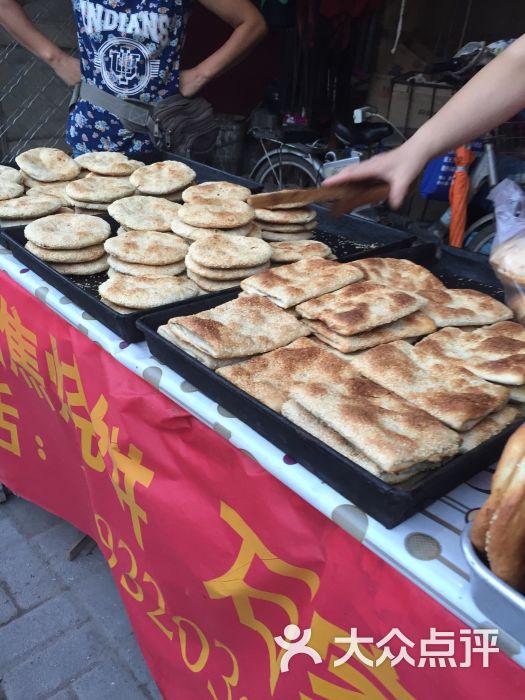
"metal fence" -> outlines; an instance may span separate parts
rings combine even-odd
[[[18,153],[36,146],[65,147],[65,125],[71,90],[56,76],[52,70],[11,39],[9,35],[0,29],[0,160],[10,162]],[[37,0],[24,6],[27,15],[46,36],[69,53],[76,53],[77,45],[74,20],[70,0]]]

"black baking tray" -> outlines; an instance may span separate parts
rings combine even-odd
[[[168,309],[145,315],[137,323],[144,333],[152,355],[185,378],[189,382],[307,468],[355,504],[388,528],[396,526],[498,459],[506,441],[517,425],[509,427],[471,452],[448,461],[438,469],[418,475],[403,484],[389,485],[380,480],[218,375],[159,335],[156,329],[175,315],[191,315],[214,307],[236,298],[238,290],[231,290],[207,299],[202,298],[183,303],[176,308]],[[497,280],[493,279],[489,265],[483,262],[466,266],[463,259],[445,251],[437,261],[433,245],[418,245],[409,250],[394,252],[391,257],[406,258],[423,265],[432,271],[451,288],[468,287],[481,290],[498,298],[500,290]]]

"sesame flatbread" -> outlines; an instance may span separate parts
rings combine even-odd
[[[188,245],[180,238],[172,234],[149,231],[128,231],[106,240],[105,247],[107,252],[123,261],[134,264],[149,265],[165,265],[183,262],[188,250]]]
[[[253,276],[241,283],[242,290],[251,294],[267,296],[274,303],[283,308],[289,308],[307,300],[312,299],[321,295],[341,288],[358,281],[362,278],[362,272],[351,264],[344,264],[319,258],[312,258],[271,269]]]
[[[294,241],[308,241],[314,239],[315,235],[313,231],[305,231],[298,233],[280,233],[272,232],[262,229],[261,234],[263,239],[271,242]]]
[[[303,317],[316,321],[321,321],[331,330],[346,337],[366,332],[383,325],[388,324],[414,313],[424,307],[426,301],[421,297],[368,281],[350,285],[336,291],[311,300],[299,305],[296,310]]]
[[[178,204],[162,198],[140,195],[136,195],[118,200],[109,205],[108,212],[118,223],[132,230],[146,230],[164,232],[170,231],[172,221],[182,207]]]
[[[355,265],[364,273],[364,279],[408,292],[416,292],[428,290],[445,290],[444,284],[427,269],[408,260],[391,258],[371,258],[355,261]]]
[[[316,220],[300,224],[273,224],[268,222],[256,221],[265,231],[276,233],[303,233],[307,231],[314,231],[318,224]]]
[[[478,423],[475,427],[461,435],[462,441],[460,453],[465,453],[469,452],[501,432],[519,419],[521,414],[519,408],[514,407],[509,405],[499,411],[492,414]]]
[[[135,187],[129,182],[127,178],[117,178],[98,176],[85,178],[71,182],[67,185],[66,193],[70,198],[76,202],[92,203],[109,203],[121,198],[130,196],[134,193]]]
[[[80,249],[69,250],[51,249],[43,248],[34,244],[30,241],[27,241],[25,246],[28,251],[37,257],[47,262],[62,263],[74,263],[89,262],[97,260],[104,256],[105,252],[102,245],[95,245]]]
[[[235,268],[221,269],[205,267],[194,261],[190,252],[186,257],[186,265],[189,271],[199,276],[212,280],[222,281],[233,280],[239,281],[264,270],[270,266],[269,262],[253,267]]]
[[[434,321],[438,327],[455,326],[488,325],[513,318],[513,312],[508,307],[489,296],[478,291],[470,289],[446,289],[441,291],[421,291],[421,293],[428,301],[425,311]]]
[[[277,224],[298,224],[311,222],[316,219],[317,215],[315,210],[304,208],[298,208],[300,209],[283,210],[255,209],[255,213],[256,219],[260,222],[267,222]]]
[[[196,283],[200,288],[206,292],[216,292],[234,288],[239,286],[244,277],[236,279],[222,280],[211,279],[197,274],[188,267],[187,272],[188,277]]]
[[[209,203],[201,204],[184,203],[178,211],[178,218],[185,223],[191,226],[203,228],[231,229],[250,224],[253,220],[255,215],[253,209],[244,202],[239,200],[229,199],[231,200],[222,200],[220,204],[213,204]]]
[[[198,287],[190,280],[182,276],[152,278],[148,277],[138,277],[116,273],[109,279],[100,285],[99,290],[100,296],[119,306],[124,306],[132,300],[134,308],[141,309],[153,308],[195,297],[199,294]]]
[[[120,306],[109,301],[101,297],[101,302],[110,308],[118,313],[123,314],[130,314],[139,312],[143,312],[143,310],[129,307]]]
[[[198,360],[208,368],[214,369],[235,364],[245,358],[232,358],[224,360],[217,359],[181,339],[180,337],[175,336],[170,325],[166,324],[157,329],[158,334],[181,349],[192,357]]]
[[[27,196],[35,196],[43,194],[50,196],[57,197],[61,201],[61,206],[65,207],[70,205],[70,202],[66,194],[66,188],[69,184],[68,180],[63,182],[39,183],[29,188],[26,193]]]
[[[27,151],[19,155],[15,159],[16,163],[27,175],[36,180],[44,182],[51,182],[72,180],[78,176],[80,172],[80,167],[72,158],[62,151],[58,149],[42,147],[38,147]]]
[[[67,275],[79,276],[97,274],[107,271],[109,267],[106,255],[92,262],[70,263],[49,263],[57,272]]]
[[[368,349],[378,345],[400,340],[411,339],[424,336],[435,331],[436,327],[432,320],[423,313],[418,311],[394,322],[385,324],[368,331],[349,336],[342,335],[334,331],[321,321],[309,320],[303,321],[319,339],[343,353],[352,353]]]
[[[143,277],[167,277],[179,275],[185,271],[186,267],[184,261],[176,263],[163,265],[153,265],[129,263],[113,256],[109,256],[108,261],[110,267],[114,270],[122,274]]]
[[[365,376],[417,406],[455,430],[466,431],[473,427],[488,415],[502,408],[509,400],[509,389],[482,380],[468,371],[449,362],[429,359],[405,341],[398,341],[387,345],[380,345],[357,356],[353,361],[353,365]]]
[[[520,387],[525,384],[525,328],[519,324],[509,321],[505,321],[473,331],[467,331],[457,328],[445,328],[423,340],[416,346],[419,352],[432,359],[445,359],[464,367],[481,378],[502,384]]]
[[[190,246],[189,253],[193,261],[204,267],[225,270],[232,268],[245,268],[263,265],[270,261],[271,255],[271,247],[264,241],[250,237],[233,237],[221,233],[208,236],[195,242]]]
[[[24,194],[24,188],[21,184],[5,179],[4,180],[0,179],[0,201],[13,199],[19,197]]]
[[[44,194],[36,196],[21,196],[11,200],[0,201],[0,219],[33,219],[37,217],[45,216],[56,212],[62,205],[59,199]]]
[[[75,158],[76,163],[83,168],[100,175],[121,176],[130,176],[137,168],[135,162],[131,161],[123,154],[115,152],[102,151],[100,152],[94,152],[80,155]]]
[[[315,241],[311,242],[307,241],[285,241],[271,244],[272,252],[271,261],[281,263],[290,263],[313,257],[327,258],[332,252],[329,246],[321,242]]]
[[[169,322],[175,334],[179,337],[215,358],[222,359],[247,356],[264,353],[289,344],[300,337],[308,335],[310,331],[292,315],[278,308],[267,299],[250,295],[241,297],[209,310],[190,316],[172,318]]]
[[[87,215],[65,214],[57,214],[38,219],[28,224],[24,231],[26,239],[43,248],[65,250],[84,248],[102,243],[111,235],[111,229],[109,223],[97,217]]]
[[[252,192],[246,187],[224,181],[218,181],[216,182],[205,182],[187,188],[183,195],[184,202],[191,202],[195,200],[210,200],[215,202],[224,200],[235,199],[246,201]]]
[[[23,184],[23,175],[20,170],[10,167],[11,166],[0,165],[0,180],[6,180],[12,182]]]
[[[131,182],[141,194],[152,195],[166,195],[185,188],[195,180],[196,174],[194,170],[183,163],[170,160],[143,166],[135,170],[130,177]]]
[[[171,223],[171,230],[176,234],[186,239],[195,241],[203,236],[218,233],[225,233],[229,235],[246,236],[252,235],[253,231],[258,228],[255,224],[251,223],[244,226],[237,227],[230,229],[208,228],[197,227],[191,226],[185,223],[176,214]]]

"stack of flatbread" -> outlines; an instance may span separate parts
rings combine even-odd
[[[108,207],[108,214],[120,224],[119,233],[131,230],[166,232],[171,231],[171,223],[181,205],[160,197],[141,195],[135,195],[115,200]]]
[[[271,261],[273,265],[287,264],[314,257],[330,259],[334,259],[331,248],[327,245],[319,241],[303,240],[291,241],[274,242],[270,243],[272,250],[272,254]]]
[[[26,247],[28,251],[48,263],[58,271],[68,275],[89,275],[104,272],[108,269],[107,257],[103,245],[111,233],[110,224],[95,216],[63,213],[44,217],[31,222],[25,227]]]
[[[385,343],[405,338],[415,338],[423,336],[436,330],[435,324],[421,310],[425,305],[425,300],[418,295],[369,281],[363,281],[298,305],[296,311],[320,341],[343,353],[353,353]]]
[[[309,330],[291,314],[278,308],[267,299],[250,295],[243,296],[207,311],[195,315],[172,318],[166,325],[159,327],[158,333],[212,369],[238,362],[249,357],[267,352],[287,345],[297,339],[308,335]]]
[[[212,292],[239,286],[242,281],[250,276],[269,268],[272,251],[268,243],[256,238],[232,236],[222,233],[215,233],[202,238],[192,243],[186,257],[187,274],[203,291]]]
[[[135,188],[127,177],[114,177],[94,175],[78,179],[67,184],[65,191],[68,202],[75,207],[75,213],[98,214],[105,214],[110,203],[122,198],[131,196],[135,193]]]
[[[248,203],[255,209],[257,222],[261,229],[263,238],[268,241],[291,241],[308,240],[314,238],[317,216],[316,211],[306,204],[311,200],[307,198],[302,202],[300,198],[295,197],[292,202],[281,202],[277,196],[273,202],[272,192],[258,195],[253,195],[248,198]]]
[[[187,244],[181,239],[173,234],[150,231],[128,231],[107,240],[103,246],[108,254],[109,276],[116,273],[138,277],[172,277],[185,273],[186,267],[184,259],[188,250]]]
[[[113,272],[108,280],[99,285],[99,294],[103,302],[118,313],[126,314],[158,307],[190,299],[199,295],[199,288],[184,275],[150,277],[138,276]]]
[[[253,295],[267,296],[272,302],[281,307],[287,309],[308,300],[344,287],[360,280],[363,276],[360,270],[351,263],[343,264],[317,257],[304,259],[292,264],[280,266],[257,274],[243,281],[240,285],[244,292]]]
[[[203,237],[219,233],[232,236],[253,237],[260,237],[260,231],[254,223],[255,212],[246,202],[239,198],[232,197],[232,190],[224,190],[231,196],[214,198],[198,196],[191,194],[196,189],[192,187],[184,192],[183,197],[190,191],[191,201],[185,201],[171,222],[171,230],[176,234],[190,241],[196,241]],[[229,183],[217,183],[217,189],[224,186]]]
[[[178,202],[182,202],[182,194],[186,188],[190,186],[195,180],[196,174],[194,170],[185,164],[175,161],[164,161],[141,167],[134,171],[129,178],[131,183],[137,190],[137,194],[162,197],[170,201]]]

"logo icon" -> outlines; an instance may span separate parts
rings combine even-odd
[[[280,667],[282,673],[288,672],[290,660],[298,655],[305,655],[310,657],[316,665],[322,663],[322,659],[317,651],[308,646],[312,634],[311,629],[306,629],[303,633],[298,626],[294,624],[289,624],[284,630],[284,638],[281,636],[273,637],[277,645],[286,651],[281,660]]]
[[[159,73],[160,60],[151,60],[146,48],[139,42],[133,39],[125,39],[117,37],[110,39],[103,44],[97,52],[94,61],[96,67],[100,69],[104,82],[113,92],[125,96],[137,94],[143,91],[153,77],[157,77]]]

